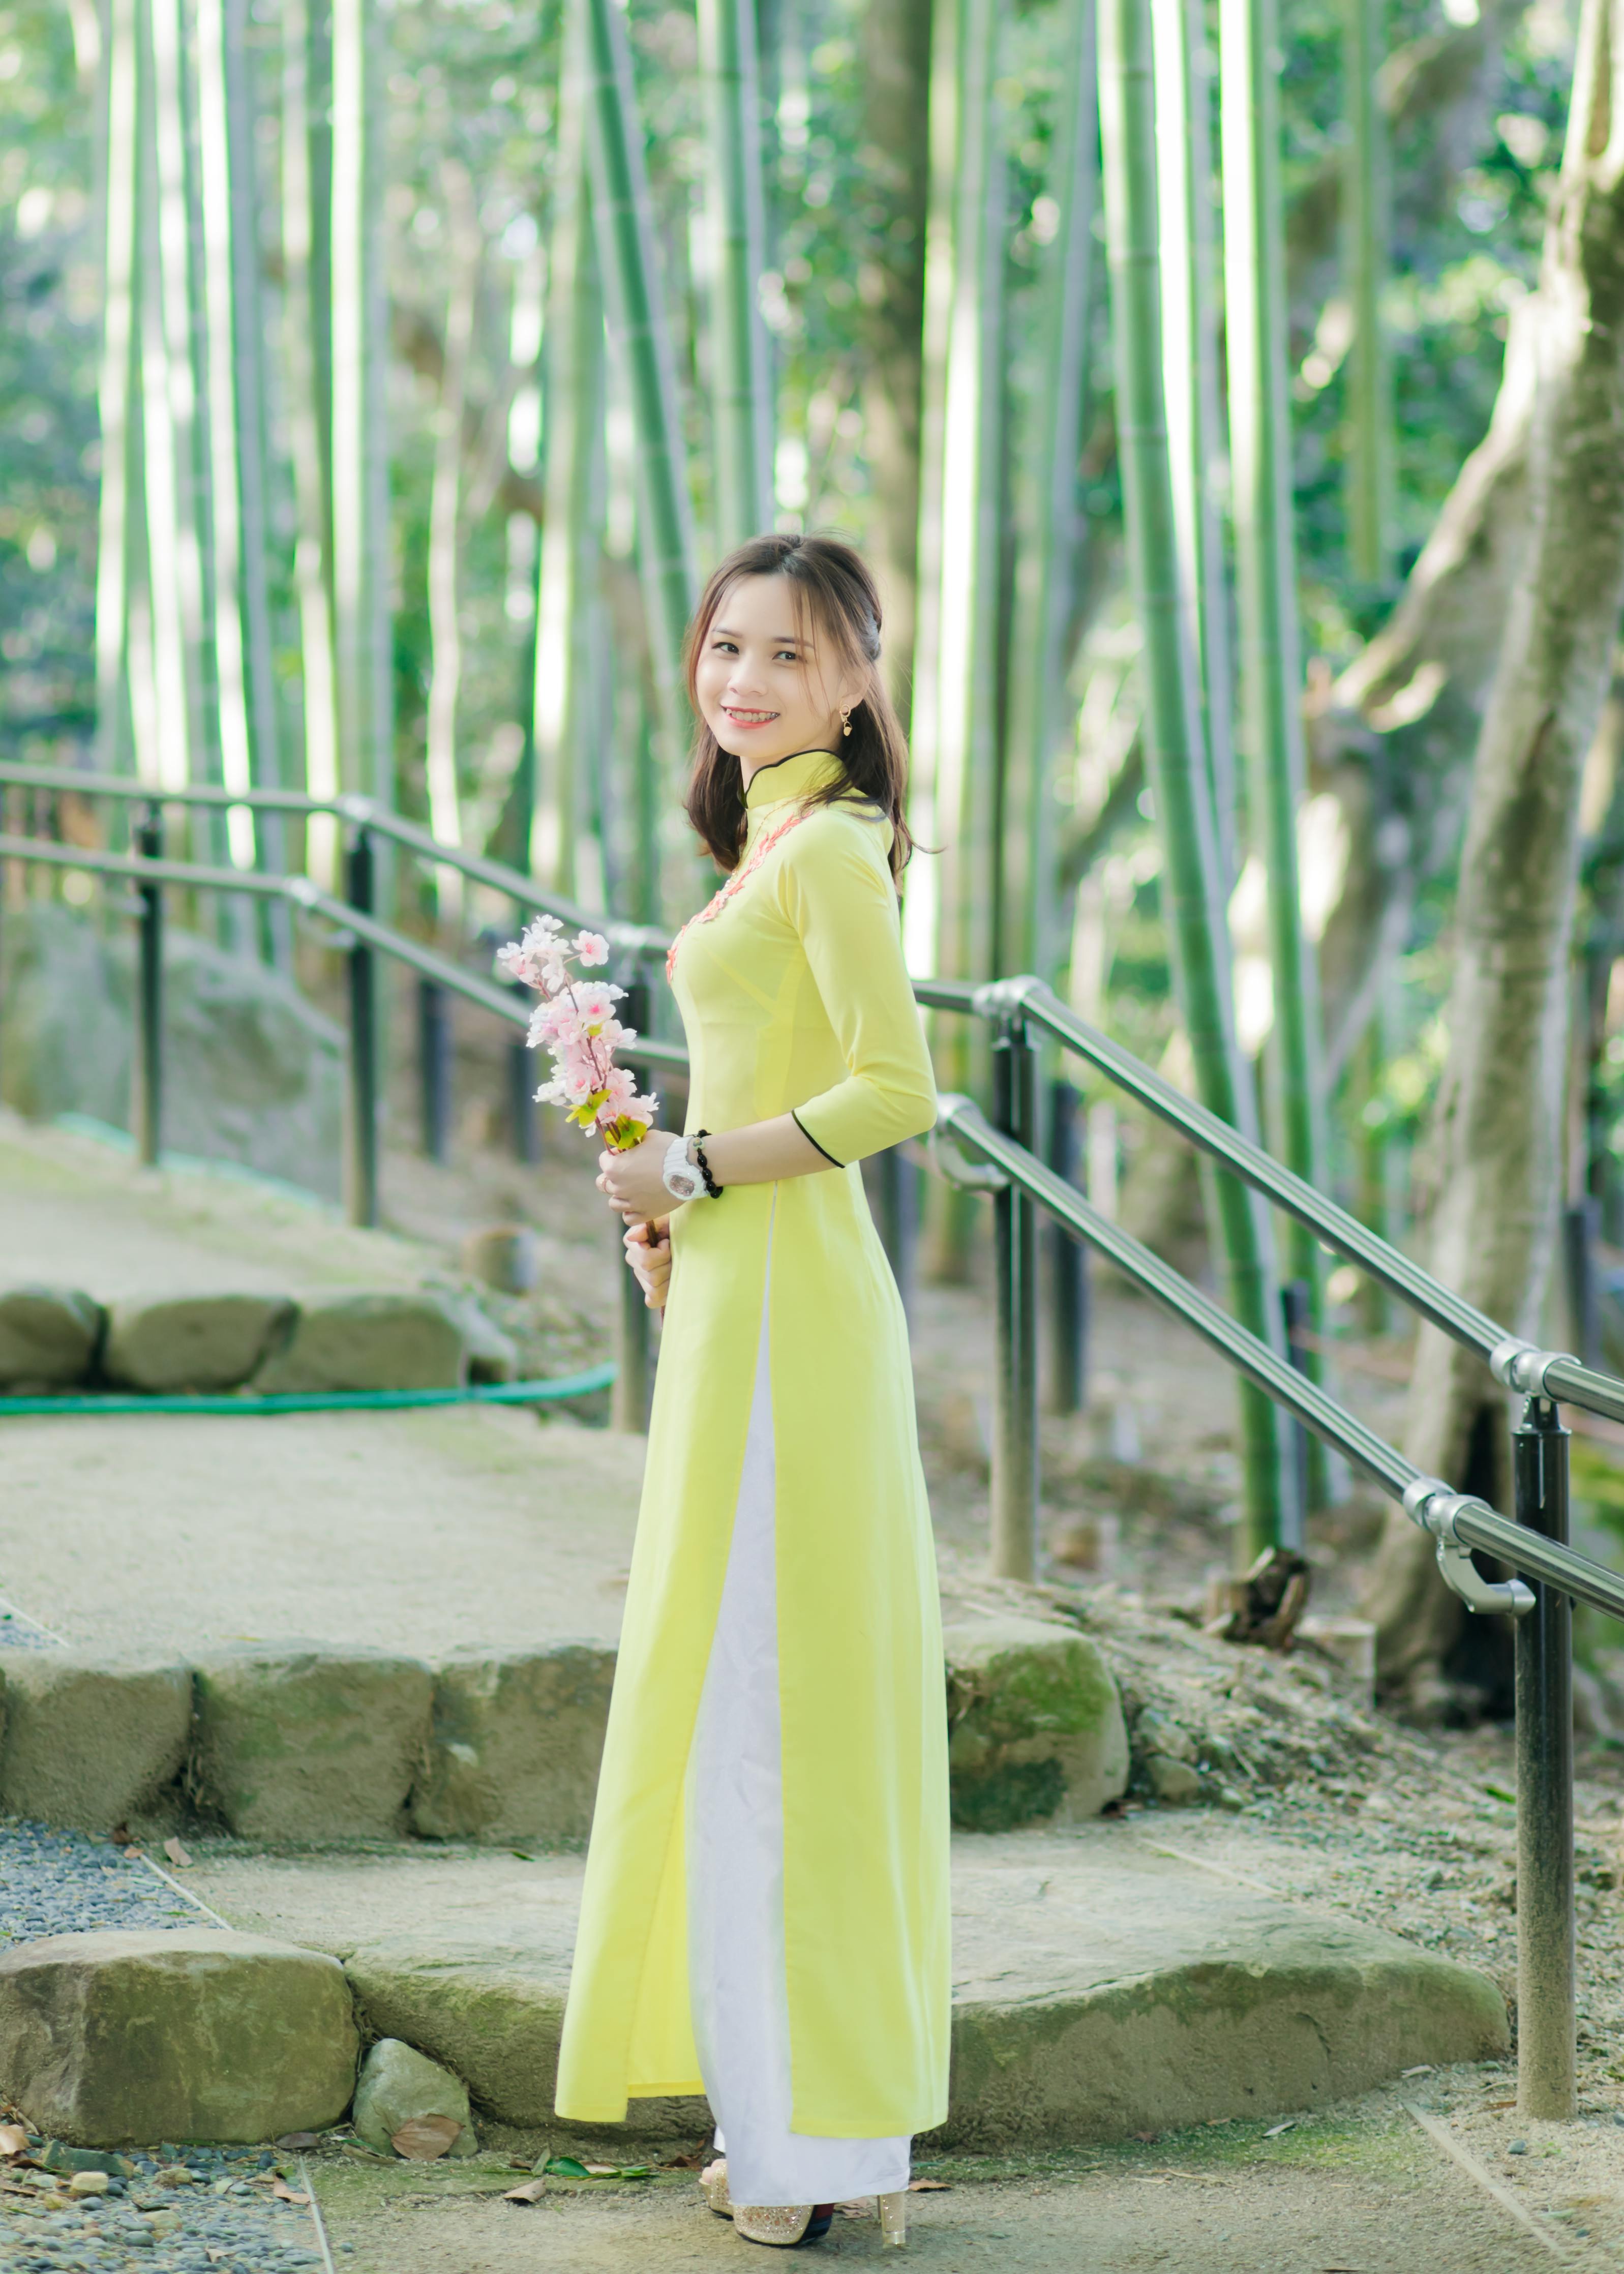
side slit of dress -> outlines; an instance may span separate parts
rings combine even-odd
[[[776,1568],[776,1475],[770,1355],[772,1241],[770,1224],[766,1278],[746,1448],[722,1600],[707,1667],[687,1783],[687,1884],[692,2019],[703,2077],[727,2162],[729,2195],[737,2204],[785,2205],[835,2202],[906,2189],[910,2171],[910,2137],[836,2139],[793,2133],[784,1928],[784,1847]]]

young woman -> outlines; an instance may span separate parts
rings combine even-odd
[[[706,2093],[717,2119],[718,2154],[701,2185],[744,2238],[784,2246],[817,2238],[843,2199],[875,2195],[887,2241],[903,2241],[911,2135],[945,2116],[950,2014],[947,1759],[937,1589],[901,1303],[865,1202],[858,1161],[931,1126],[934,1084],[900,947],[896,879],[906,858],[905,742],[878,674],[880,612],[871,577],[849,547],[824,538],[771,536],[742,546],[711,577],[689,633],[688,685],[699,728],[687,812],[727,880],[676,939],[668,965],[692,1055],[688,1136],[653,1129],[635,1149],[602,1157],[599,1186],[628,1221],[627,1250],[650,1302],[665,1309],[646,1472],[560,2053],[558,2112],[584,2121],[622,2120],[628,2097]]]

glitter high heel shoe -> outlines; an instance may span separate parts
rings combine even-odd
[[[711,2211],[720,2217],[730,2218],[734,2215],[728,2190],[726,2157],[720,2157],[702,2170],[699,2175],[699,2186]]]
[[[883,2248],[906,2247],[907,2237],[907,2194],[900,2190],[876,2198]]]
[[[780,2248],[792,2248],[822,2240],[828,2233],[832,2222],[834,2205],[829,2203],[812,2206],[733,2206],[732,2215],[736,2233],[748,2241]]]

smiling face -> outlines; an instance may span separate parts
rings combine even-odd
[[[842,736],[841,712],[861,702],[867,681],[847,667],[832,642],[797,605],[798,594],[787,577],[769,575],[741,577],[723,593],[695,661],[695,694],[703,718],[719,747],[739,757],[745,783],[758,768],[808,750],[839,750]]]

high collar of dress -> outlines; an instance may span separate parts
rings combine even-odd
[[[828,751],[812,750],[791,756],[755,771],[746,788],[746,806],[752,819],[762,809],[811,796],[840,776],[844,770],[838,757]]]

